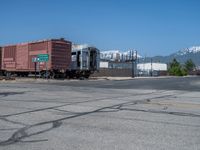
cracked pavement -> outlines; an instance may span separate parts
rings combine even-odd
[[[185,150],[192,149],[196,150],[200,149],[200,77],[189,77],[187,78],[180,78],[138,79],[119,81],[96,80],[72,81],[68,80],[64,81],[40,81],[32,82],[24,81],[0,82],[0,150],[37,150],[39,149],[46,150],[87,149],[85,150],[104,149],[122,149],[143,149],[176,149]]]

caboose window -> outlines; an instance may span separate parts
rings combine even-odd
[[[76,52],[72,52],[71,55],[76,55]]]

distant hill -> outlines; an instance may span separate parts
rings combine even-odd
[[[151,58],[153,62],[169,63],[170,62],[175,58],[182,64],[184,64],[188,59],[192,59],[196,66],[200,66],[200,46],[196,47],[192,47],[181,50],[168,56],[159,56],[143,58],[138,61],[141,62],[151,62]]]
[[[139,63],[150,62],[152,58],[152,62],[169,63],[175,58],[182,64],[184,64],[188,59],[192,59],[195,64],[195,65],[200,67],[200,46],[192,46],[194,47],[187,48],[177,51],[177,52],[167,56],[161,56],[147,57],[145,58],[138,54],[137,55],[139,59]],[[131,53],[131,51],[123,51],[117,50],[114,50],[110,51],[102,51],[100,55],[101,56],[101,60],[112,61],[127,61],[131,59],[132,58],[131,55],[135,55],[135,53]]]

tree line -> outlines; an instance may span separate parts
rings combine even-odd
[[[185,64],[181,65],[175,58],[172,60],[173,61],[169,63],[168,71],[169,75],[178,76],[185,76],[189,74],[191,72],[195,70],[196,66],[192,60],[190,59],[185,62]]]

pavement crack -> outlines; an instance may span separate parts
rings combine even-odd
[[[115,97],[111,97],[99,98],[91,100],[89,100],[78,102],[66,103],[62,105],[60,105],[49,107],[43,108],[32,110],[22,112],[10,114],[4,115],[0,115],[0,118],[8,117],[13,116],[23,115],[24,114],[36,112],[48,110],[57,108],[69,105],[73,105],[85,103],[92,102],[101,101],[109,99],[110,100],[115,99],[126,98],[123,96],[119,96]],[[137,96],[141,94],[136,94],[132,95],[132,94],[125,97],[129,98],[127,97]],[[145,95],[154,94],[154,92],[150,92],[152,93],[146,93],[142,95]],[[154,99],[157,98],[161,98],[159,97],[154,97]],[[168,96],[170,95],[166,95],[164,96]]]
[[[47,139],[43,139],[39,140],[33,140],[27,141],[29,140],[24,141],[22,140],[19,142],[24,143],[32,143],[45,142],[49,140]]]
[[[163,96],[158,96],[146,99],[133,101],[126,102],[109,106],[106,106],[101,108],[86,112],[82,112],[69,116],[61,118],[55,120],[45,121],[47,122],[42,122],[27,126],[20,129],[13,133],[11,137],[4,141],[0,141],[0,146],[4,146],[16,143],[16,142],[20,142],[24,139],[32,136],[41,134],[52,130],[52,129],[60,127],[62,125],[62,121],[63,121],[79,117],[88,115],[90,114],[108,112],[116,112],[124,110],[131,111],[138,111],[154,113],[160,113],[173,115],[184,116],[196,117],[200,117],[200,115],[187,113],[181,112],[170,112],[164,111],[148,110],[136,109],[124,108],[124,106],[126,106],[147,103],[153,99],[163,98],[164,97],[168,97],[172,95],[165,95]],[[66,105],[62,105],[51,107],[25,112],[24,113],[28,113],[37,111],[41,111],[51,109],[56,109],[63,106],[70,105],[68,104],[64,104]],[[75,104],[84,103],[82,102],[78,102]],[[22,114],[24,112],[16,114],[14,115]],[[11,115],[6,115],[9,116]]]
[[[6,97],[11,95],[24,94],[26,92],[0,92],[1,99],[2,97]]]
[[[4,146],[16,143],[17,142],[23,142],[22,139],[26,139],[25,138],[44,133],[60,126],[61,126],[62,122],[57,120],[53,120],[55,121],[47,122],[39,123],[32,125],[24,127],[20,129],[13,133],[11,137],[8,139],[4,141],[0,141],[0,146]]]
[[[125,108],[120,108],[120,110],[133,111],[137,111],[144,112],[153,113],[166,114],[179,116],[183,116],[196,117],[200,117],[200,115],[198,114],[189,113],[181,112],[176,112],[164,111],[150,110],[139,109]]]
[[[28,125],[21,122],[10,120],[6,118],[0,118],[0,120],[2,120],[6,122],[9,122],[13,124],[18,124],[19,125],[26,126]]]
[[[61,105],[55,106],[43,108],[33,110],[21,112],[12,114],[4,115],[0,116],[0,118],[8,117],[13,116],[22,115],[23,114],[36,112],[41,111],[52,109],[62,107],[67,105],[69,104],[65,104]]]

